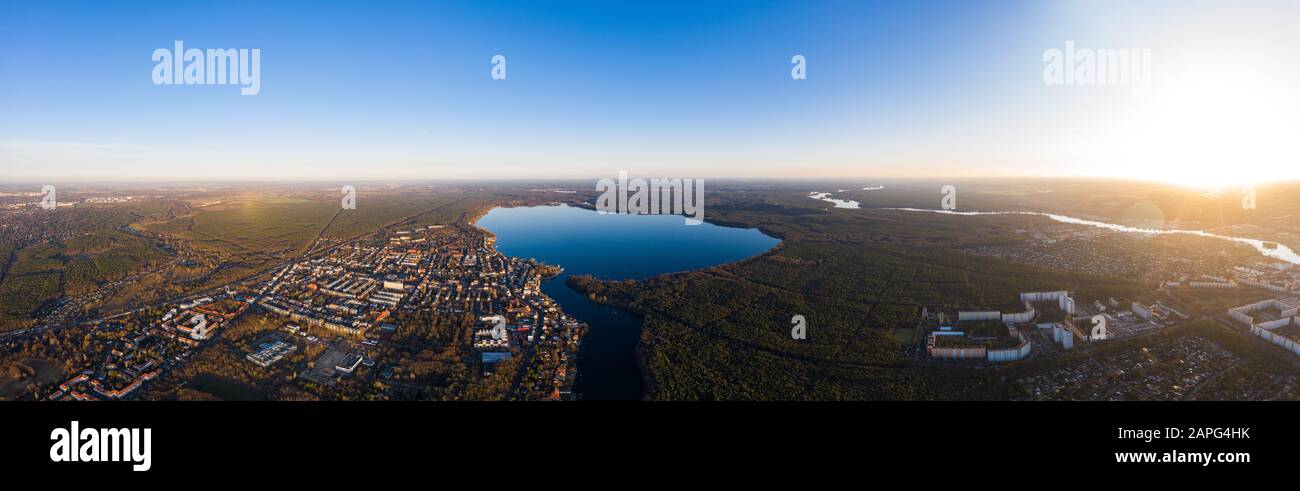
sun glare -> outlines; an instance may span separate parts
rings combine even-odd
[[[1114,133],[1100,142],[1109,147],[1101,150],[1119,167],[1113,170],[1132,177],[1200,188],[1218,188],[1300,178],[1300,161],[1294,141],[1300,130],[1297,120],[1300,110],[1295,89],[1286,85],[1287,76],[1259,71],[1261,61],[1216,57],[1164,71],[1166,81],[1157,79],[1149,94],[1137,97],[1130,112],[1120,117]]]

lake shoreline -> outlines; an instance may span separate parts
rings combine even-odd
[[[637,283],[731,266],[778,251],[786,240],[755,227],[736,226],[711,220],[685,228],[677,215],[600,215],[588,204],[557,203],[543,206],[498,206],[486,211],[476,225],[497,237],[497,249],[509,256],[533,259],[565,268],[565,273],[547,282],[547,295],[561,305],[565,312],[578,318],[590,326],[579,351],[578,383],[574,390],[580,399],[611,400],[648,399],[656,392],[652,374],[647,370],[645,345],[646,315],[630,303],[592,296],[592,289],[585,287],[602,282],[628,281]],[[521,210],[510,215],[530,217],[511,224],[477,224],[499,210]],[[628,386],[639,386],[636,397],[631,397]],[[633,216],[652,218],[648,221],[625,218]],[[573,247],[574,243],[590,246],[586,249]],[[602,217],[598,225],[590,221],[597,216]],[[564,285],[551,283],[563,279]]]

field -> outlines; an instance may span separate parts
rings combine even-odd
[[[15,253],[13,262],[0,286],[0,325],[10,328],[23,327],[31,324],[30,319],[37,308],[61,296],[61,286],[63,273],[62,248],[49,245],[27,247]]]
[[[192,223],[186,235],[197,244],[219,248],[233,255],[248,255],[268,257],[273,259],[304,250],[340,210],[338,203],[258,195],[204,209],[192,218]]]
[[[416,222],[433,214],[437,218],[431,222],[445,224],[454,221],[458,215],[448,217],[437,213],[438,209],[461,197],[460,193],[454,192],[429,193],[407,193],[391,195],[378,194],[374,195],[359,194],[357,209],[341,212],[325,232],[328,237],[339,239],[351,238],[370,233],[380,226],[392,224],[415,217]],[[427,223],[417,223],[422,226]]]

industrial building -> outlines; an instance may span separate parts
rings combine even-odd
[[[279,339],[262,343],[257,350],[246,355],[246,359],[255,364],[264,368],[269,367],[286,356],[297,350],[297,345]]]

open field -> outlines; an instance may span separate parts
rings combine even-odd
[[[339,209],[338,203],[258,195],[206,208],[193,217],[188,237],[197,243],[220,248],[232,254],[253,254],[273,257],[302,251],[311,243]]]
[[[62,248],[48,245],[28,247],[14,253],[14,260],[0,286],[0,324],[11,328],[29,325],[36,309],[60,296],[63,275]]]

